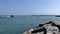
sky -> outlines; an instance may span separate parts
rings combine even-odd
[[[0,15],[60,15],[60,0],[0,0]]]

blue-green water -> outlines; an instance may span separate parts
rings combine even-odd
[[[29,29],[37,26],[41,23],[45,23],[49,21],[60,21],[60,18],[59,17],[51,16],[38,16],[40,15],[33,16],[29,15],[31,16],[27,15],[23,15],[25,16],[19,15],[15,15],[15,17],[13,18],[8,17],[10,16],[4,15],[5,16],[1,15],[0,18],[0,34],[22,34],[24,31],[29,30]]]

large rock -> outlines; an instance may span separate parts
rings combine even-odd
[[[24,34],[60,34],[60,22],[59,21],[55,21],[55,22],[50,21],[44,24],[38,24],[40,25],[36,28],[31,29],[23,33]]]

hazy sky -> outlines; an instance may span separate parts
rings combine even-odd
[[[0,15],[9,15],[13,14],[14,15],[55,15],[60,14],[60,0],[0,0]]]

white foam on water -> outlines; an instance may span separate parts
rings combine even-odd
[[[9,18],[11,16],[5,16]]]

